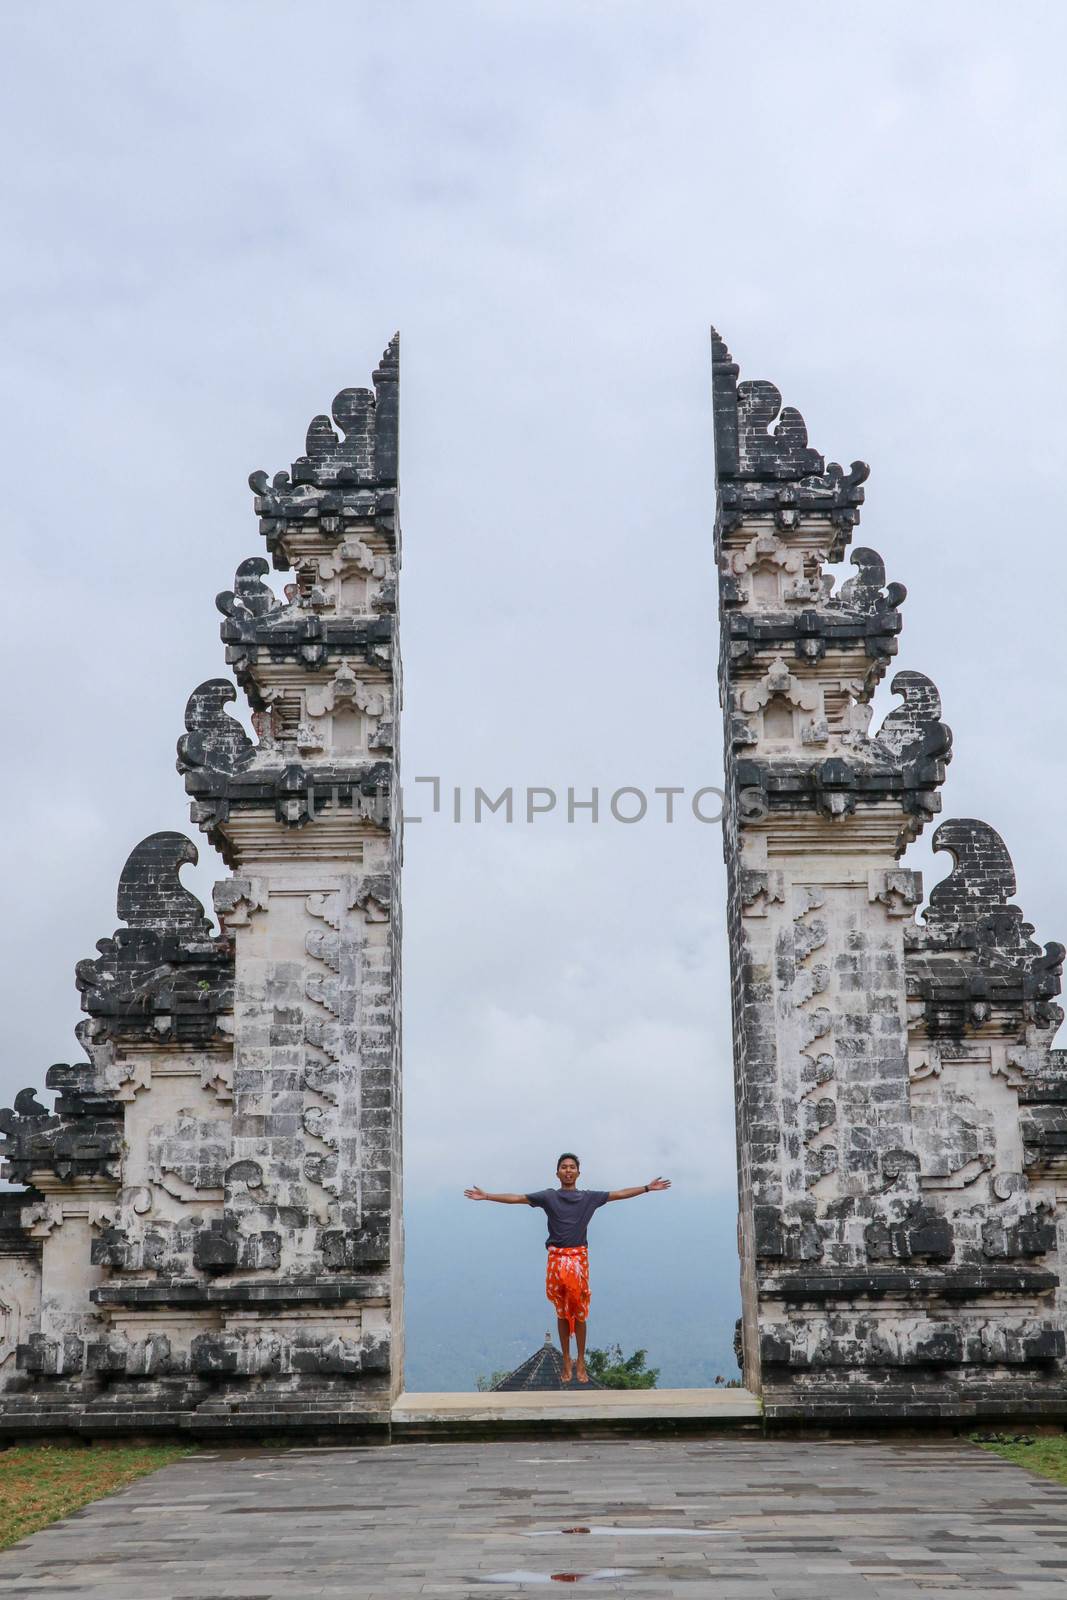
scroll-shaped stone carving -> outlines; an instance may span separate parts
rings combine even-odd
[[[305,454],[293,463],[291,483],[288,474],[276,473],[269,487],[265,471],[250,474],[249,484],[257,496],[273,505],[289,497],[301,485],[321,488],[366,486],[396,483],[397,469],[398,389],[399,383],[399,335],[394,335],[373,375],[374,391],[363,388],[345,388],[335,398],[331,406],[332,419],[324,415],[315,416],[308,428]]]
[[[236,570],[234,590],[221,592],[216,598],[216,606],[223,615],[238,618],[260,618],[283,606],[271,588],[261,580],[270,570],[269,564],[264,558],[256,556],[242,561]]]
[[[200,767],[229,775],[242,770],[252,762],[256,748],[240,724],[225,712],[225,705],[236,701],[236,690],[228,679],[213,679],[200,684],[187,701],[185,716],[187,732],[179,738],[177,768],[181,774]]]
[[[765,380],[750,380],[739,385],[737,391],[738,427],[738,446],[742,466],[755,476],[790,479],[822,474],[825,460],[817,451],[809,447],[806,424],[799,411],[789,406],[783,408],[781,393],[774,384]]]
[[[1057,976],[1065,955],[1064,947],[1054,941],[1045,945],[1043,958],[1030,936],[1034,931],[1018,906],[1009,903],[1017,888],[1012,860],[999,834],[989,825],[974,819],[949,819],[938,828],[932,840],[934,849],[948,851],[955,861],[951,874],[932,889],[924,919],[933,929],[942,924],[973,924],[981,943],[995,946],[999,950],[1024,950],[1040,957],[1034,966]]]
[[[9,1136],[18,1131],[21,1125],[29,1123],[39,1124],[44,1120],[54,1120],[47,1108],[38,1102],[35,1087],[25,1087],[14,1096],[13,1108],[0,1109],[0,1133]]]
[[[902,763],[924,758],[939,760],[947,764],[951,757],[952,733],[940,719],[942,709],[939,691],[929,678],[915,671],[901,671],[894,675],[890,686],[893,693],[903,697],[903,704],[889,711],[874,739]]]
[[[800,413],[790,406],[779,412],[781,397],[775,385],[764,382],[738,384],[738,368],[720,335],[712,328],[713,403],[716,465],[719,490],[719,527],[728,534],[739,526],[749,510],[772,515],[775,528],[788,534],[806,512],[814,511],[826,517],[835,537],[847,536],[857,521],[870,468],[856,460],[847,474],[836,461],[823,466],[823,456],[808,446],[806,428]]]
[[[837,593],[829,597],[826,604],[830,607],[870,614],[882,611],[899,609],[907,594],[906,586],[896,582],[887,584],[884,561],[878,552],[869,547],[858,547],[850,554],[850,562],[857,570],[856,575],[846,580]]]
[[[1043,950],[1031,939],[1034,929],[1011,899],[1016,889],[1014,868],[1002,838],[986,823],[967,818],[946,820],[933,835],[933,849],[948,851],[955,862],[949,876],[932,889],[922,925],[906,930],[909,999],[922,1002],[930,1038],[957,1038],[989,1022],[1000,1031],[1009,1015],[1022,1027],[1053,1029],[1062,1014],[1051,1002],[1059,991],[1064,947],[1052,941]]]
[[[117,915],[131,928],[208,937],[212,929],[200,902],[180,881],[179,872],[183,865],[195,865],[198,860],[197,847],[184,834],[168,831],[151,834],[134,847],[121,871],[117,894]]]
[[[1021,927],[1022,911],[1009,903],[1016,890],[1014,867],[1007,849],[998,833],[989,825],[974,818],[947,819],[937,829],[932,840],[934,851],[947,851],[953,858],[951,874],[932,889],[924,919],[928,923],[975,923],[994,915],[1006,925]]]
[[[343,437],[339,437],[327,417],[320,414],[309,425],[306,442],[306,455],[299,463],[310,479],[321,485],[331,481],[372,481],[374,470],[374,397],[371,391],[361,388],[350,388],[341,391],[334,399],[331,409],[333,421],[342,432]]]
[[[159,1044],[166,1038],[203,1044],[220,1031],[220,1015],[232,1011],[233,975],[232,947],[227,940],[215,938],[200,901],[180,882],[180,869],[199,860],[194,842],[176,832],[159,832],[140,842],[129,855],[120,877],[116,909],[127,925],[97,944],[98,956],[77,963],[76,978],[84,1009],[91,1016],[91,1037],[146,1035]]]

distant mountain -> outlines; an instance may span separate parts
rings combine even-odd
[[[704,1387],[739,1375],[732,1347],[734,1325],[739,1312],[736,1209],[732,1196],[693,1196],[676,1190],[609,1205],[596,1214],[590,1227],[591,1345],[621,1344],[625,1353],[645,1347],[649,1365],[660,1368],[660,1387]],[[406,1389],[416,1391],[473,1391],[478,1376],[514,1368],[542,1343],[549,1328],[555,1338],[555,1315],[544,1295],[544,1214],[537,1210],[471,1202],[452,1192],[406,1198]]]

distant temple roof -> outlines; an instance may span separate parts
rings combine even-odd
[[[590,1376],[588,1384],[579,1384],[574,1380],[568,1385],[564,1385],[562,1378],[562,1357],[558,1348],[553,1344],[550,1333],[546,1333],[545,1344],[509,1374],[493,1386],[492,1392],[536,1391],[559,1390],[564,1388],[587,1389],[602,1389],[606,1387]]]

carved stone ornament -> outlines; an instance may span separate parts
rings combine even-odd
[[[381,690],[370,688],[361,680],[349,660],[345,659],[341,663],[330,683],[322,689],[307,690],[305,704],[308,716],[318,718],[344,705],[350,705],[372,717],[382,717],[385,709],[385,699]]]
[[[266,879],[235,876],[215,884],[213,891],[213,903],[221,925],[229,929],[249,926],[254,915],[267,911],[269,907],[269,889]]]
[[[740,691],[739,702],[742,711],[751,714],[765,708],[773,697],[780,696],[793,705],[806,711],[814,712],[819,709],[821,699],[818,689],[804,682],[792,673],[783,659],[779,656],[771,664],[764,676],[757,684],[745,687]]]

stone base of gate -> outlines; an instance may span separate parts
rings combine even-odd
[[[632,1435],[760,1428],[760,1405],[746,1390],[692,1389],[531,1393],[421,1393],[401,1395],[391,1409],[383,1398],[352,1396],[347,1405],[334,1396],[284,1396],[267,1392],[229,1397],[223,1391],[205,1399],[202,1394],[138,1396],[105,1391],[89,1403],[56,1393],[5,1397],[0,1406],[0,1446],[29,1440],[178,1439],[239,1447],[267,1444],[365,1444],[455,1438],[545,1437],[555,1434],[621,1433]]]
[[[392,1441],[455,1438],[542,1437],[555,1434],[707,1432],[723,1427],[731,1430],[760,1427],[761,1408],[757,1399],[745,1389],[675,1389],[558,1391],[403,1393],[392,1409]]]

